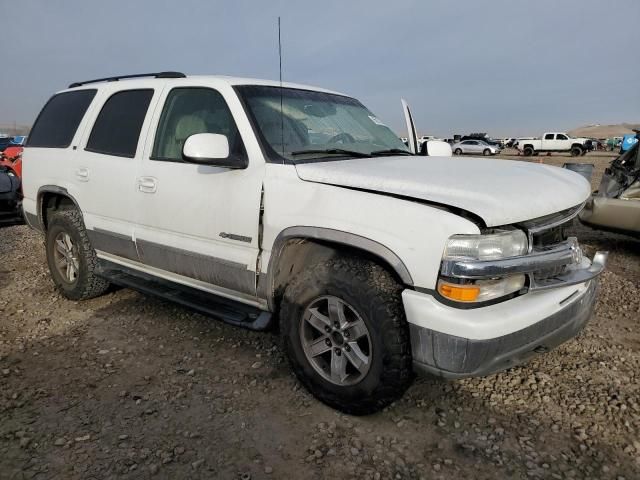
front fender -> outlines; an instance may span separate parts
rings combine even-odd
[[[347,188],[299,180],[293,166],[268,164],[265,181],[261,273],[267,274],[272,254],[277,256],[277,248],[283,239],[295,237],[322,239],[365,250],[382,259],[393,268],[405,284],[426,289],[435,289],[443,251],[447,239],[454,234],[479,233],[479,228],[471,221],[440,208],[416,201]]]

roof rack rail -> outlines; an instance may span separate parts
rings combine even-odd
[[[125,75],[101,78],[92,80],[71,83],[68,88],[73,88],[81,86],[87,84],[101,82],[109,82],[118,81],[122,79],[126,79],[146,77],[165,78],[186,78],[185,74],[180,72],[167,71],[163,72],[138,74]]]

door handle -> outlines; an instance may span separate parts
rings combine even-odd
[[[80,181],[87,182],[89,179],[89,171],[86,167],[81,167],[76,170],[76,176]]]
[[[139,177],[138,180],[138,191],[145,193],[155,193],[157,189],[157,180],[153,177]]]

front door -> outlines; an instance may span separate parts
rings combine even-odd
[[[155,117],[137,178],[136,193],[138,216],[135,232],[137,249],[142,263],[165,272],[169,279],[234,297],[238,294],[255,298],[257,261],[259,250],[259,224],[264,163],[254,139],[243,139],[237,124],[242,121],[242,131],[249,131],[250,127],[237,97],[230,87],[220,85],[218,89],[203,85],[166,89]],[[225,135],[229,142],[230,155],[249,157],[249,166],[245,169],[232,169],[184,162],[182,155],[183,142],[190,136],[199,133],[215,133]]]

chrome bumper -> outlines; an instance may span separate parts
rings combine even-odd
[[[533,251],[527,255],[495,260],[446,260],[442,262],[441,271],[441,276],[463,279],[483,279],[501,277],[516,274],[529,274],[529,290],[540,290],[560,287],[587,282],[600,274],[605,268],[608,252],[598,250],[591,261],[583,256],[582,251],[575,237],[571,237],[565,242],[545,250]],[[548,277],[540,278],[535,275],[551,271],[559,272]]]

